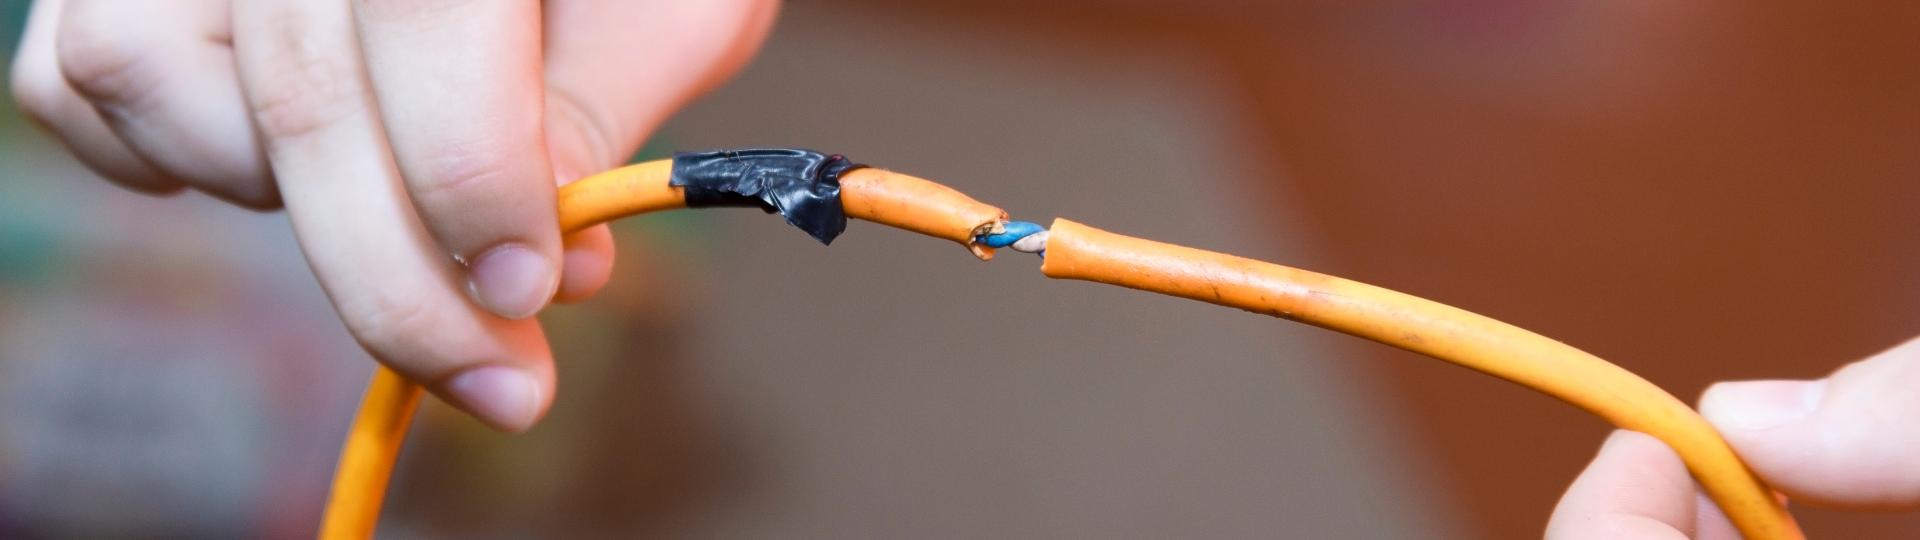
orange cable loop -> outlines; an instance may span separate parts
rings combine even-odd
[[[1783,503],[1753,474],[1704,418],[1656,385],[1602,359],[1546,337],[1471,312],[1380,287],[1265,262],[1110,233],[1059,218],[1050,229],[1041,270],[1046,277],[1092,281],[1207,302],[1306,323],[1447,361],[1531,388],[1595,414],[1621,428],[1648,433],[1673,448],[1697,480],[1745,537],[1758,540],[1792,540],[1804,537]],[[320,537],[326,540],[371,538],[391,470],[421,390],[381,365],[369,388],[342,453]],[[1007,213],[938,183],[880,169],[860,168],[841,176],[841,202],[846,215],[961,243],[983,260],[992,258],[992,249],[973,242],[982,233],[999,231]],[[685,207],[681,188],[669,186],[671,160],[658,160],[611,170],[562,187],[558,199],[561,226],[569,232],[628,215]]]

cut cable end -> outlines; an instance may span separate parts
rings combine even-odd
[[[1044,255],[1049,231],[1043,226],[1035,223],[1022,221],[1008,221],[1000,224],[991,230],[975,236],[974,243],[983,246],[993,248],[1010,248],[1016,251]]]

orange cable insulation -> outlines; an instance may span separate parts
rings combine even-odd
[[[324,539],[372,539],[385,496],[387,484],[422,394],[421,387],[381,364],[376,369],[351,427],[337,466],[319,536]]]
[[[668,185],[671,174],[671,160],[656,160],[614,169],[585,178],[561,187],[557,197],[559,221],[563,233],[575,232],[593,225],[633,215],[685,207],[683,188]]]
[[[423,389],[382,365],[377,368],[340,456],[319,536],[322,540],[358,540],[372,537],[397,455]],[[841,175],[843,210],[849,218],[862,219],[961,243],[980,259],[991,259],[994,250],[971,243],[977,233],[991,231],[1006,219],[1004,210],[979,202],[951,188],[924,179],[874,168],[859,168]],[[562,230],[569,233],[626,216],[686,207],[682,188],[670,186],[671,160],[654,160],[606,171],[560,187],[557,199],[559,220]]]
[[[1093,281],[1201,301],[1314,325],[1455,363],[1541,392],[1591,412],[1621,428],[1643,432],[1662,440],[1677,452],[1700,483],[1748,539],[1796,539],[1802,535],[1781,502],[1750,471],[1712,427],[1691,408],[1650,382],[1595,356],[1550,338],[1471,312],[1399,292],[1341,278],[1240,257],[1115,234],[1059,218],[1052,225],[1041,272],[1051,278]]]
[[[1002,209],[976,201],[964,194],[945,185],[907,175],[875,168],[863,168],[849,171],[841,176],[841,199],[843,210],[850,218],[861,219],[960,243],[982,260],[990,260],[995,252],[992,248],[974,243],[974,238],[987,232],[999,232],[998,227],[1007,221],[1009,215]]]
[[[1395,291],[1322,274],[1229,255],[1109,233],[1060,218],[1052,226],[1041,270],[1047,277],[1092,281],[1197,300],[1307,323],[1441,359],[1529,387],[1593,413],[1621,428],[1649,433],[1670,445],[1743,535],[1751,539],[1792,540],[1804,537],[1781,501],[1750,472],[1713,428],[1688,406],[1645,379],[1571,346],[1481,315]],[[382,366],[374,376],[341,458],[321,535],[326,540],[371,538],[391,470],[420,389]],[[846,215],[958,242],[985,260],[993,251],[972,242],[980,232],[997,232],[1007,214],[943,185],[898,173],[868,168],[849,171],[842,176],[842,204]],[[618,168],[562,187],[558,198],[561,227],[569,232],[628,215],[684,207],[681,189],[669,186],[670,160],[661,160]]]

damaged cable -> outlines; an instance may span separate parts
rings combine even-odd
[[[847,217],[861,219],[956,242],[984,261],[999,247],[1043,255],[1041,272],[1051,278],[1084,280],[1197,300],[1297,321],[1417,352],[1526,386],[1595,414],[1620,427],[1653,435],[1674,449],[1706,492],[1748,539],[1797,539],[1803,537],[1790,514],[1698,413],[1654,384],[1604,360],[1554,340],[1493,319],[1425,299],[1331,276],[1259,261],[1111,233],[1059,218],[1049,227],[1008,219],[1006,212],[936,182],[852,163],[839,156],[803,150],[770,149],[692,153],[611,170],[562,187],[558,197],[561,227],[569,232],[628,215],[692,206],[755,206],[777,213],[825,244],[843,231]],[[422,390],[381,365],[343,451],[321,533],[323,540],[369,538],[411,408]]]
[[[1044,258],[1048,231],[1045,227],[1036,223],[1021,221],[1009,221],[999,225],[999,231],[976,236],[973,242],[994,248],[1010,248],[1021,252],[1038,254]]]

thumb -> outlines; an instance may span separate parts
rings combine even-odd
[[[593,135],[592,122],[579,114],[579,109],[570,107],[554,92],[548,95],[547,140],[556,183],[562,186],[588,175],[618,165],[619,159],[610,157]],[[565,303],[581,302],[591,297],[610,280],[614,261],[615,244],[609,225],[602,223],[564,236],[560,283],[557,287],[555,301]]]
[[[675,0],[576,0],[543,4],[546,26],[547,140],[557,180],[563,184],[624,162],[659,124],[683,105],[740,69],[766,36],[778,6],[771,0],[737,0],[690,2]],[[607,282],[613,261],[613,239],[605,226],[596,226],[567,237],[558,301],[583,301]]]
[[[1757,474],[1793,498],[1820,505],[1867,509],[1920,507],[1920,390],[1920,339],[1846,366],[1822,380],[1776,380],[1721,383],[1709,388],[1701,399],[1700,412],[1720,429],[1730,443]]]

